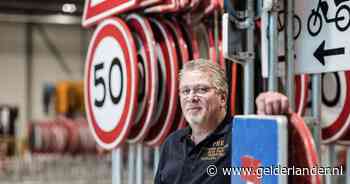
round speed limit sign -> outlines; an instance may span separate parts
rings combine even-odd
[[[137,93],[136,91],[138,83],[137,70],[137,56],[136,49],[131,32],[123,20],[116,18],[104,20],[97,28],[92,37],[89,47],[85,69],[85,104],[89,125],[95,139],[99,145],[106,149],[111,149],[116,147],[126,140],[129,130],[136,117],[137,109]]]

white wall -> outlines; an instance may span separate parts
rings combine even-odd
[[[70,26],[71,27],[63,26],[48,25],[43,27],[48,34],[49,38],[59,51],[61,53],[64,62],[72,72],[71,76],[66,73],[57,60],[57,59],[49,49],[40,33],[37,29],[34,29],[33,66],[33,106],[35,107],[33,110],[33,118],[37,118],[41,119],[45,117],[41,100],[42,98],[42,91],[43,87],[47,82],[54,83],[60,80],[79,80],[83,79],[83,69],[84,67],[83,62],[84,60],[82,55],[81,36],[81,32],[79,28]]]
[[[71,76],[64,72],[58,63],[57,59],[49,49],[42,36],[36,27],[33,28],[33,60],[32,67],[33,71],[32,82],[32,104],[30,104],[32,115],[32,119],[39,120],[51,117],[46,117],[43,111],[42,98],[42,93],[44,85],[48,82],[55,83],[60,80],[76,80],[83,79],[83,72],[85,56],[83,49],[83,35],[80,26],[43,25],[44,30],[48,33],[49,38],[59,51],[62,56],[64,61],[72,72]],[[27,97],[26,66],[26,26],[23,24],[7,23],[0,23],[0,104],[11,104],[18,105],[20,109],[19,118],[17,122],[19,124],[20,134],[23,135],[24,131],[23,127],[28,121],[26,118],[28,110],[26,108]],[[89,42],[89,38],[87,38],[87,43]]]
[[[18,121],[19,125],[23,125],[27,114],[26,109],[26,79],[25,81],[26,73],[25,46],[25,26],[16,24],[0,24],[0,104],[7,104],[16,105],[20,108]]]

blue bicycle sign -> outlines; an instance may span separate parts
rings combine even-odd
[[[322,28],[323,21],[322,17],[324,17],[326,23],[335,23],[336,28],[340,31],[344,31],[348,29],[350,25],[350,9],[348,5],[344,4],[343,3],[350,0],[334,0],[334,2],[337,8],[339,6],[336,11],[335,16],[334,18],[330,18],[328,15],[329,6],[327,2],[328,1],[325,1],[319,0],[316,9],[312,9],[311,12],[310,16],[308,18],[307,26],[309,34],[312,36],[315,36],[319,34]]]

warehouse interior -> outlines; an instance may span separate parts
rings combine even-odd
[[[167,128],[152,125],[140,141],[130,143],[127,135],[123,135],[117,148],[107,149],[98,139],[86,111],[86,83],[90,49],[100,25],[111,16],[100,18],[89,23],[83,15],[88,2],[103,3],[103,0],[4,0],[0,2],[0,183],[13,184],[61,184],[65,183],[76,184],[119,184],[123,183],[134,184],[154,184],[154,177],[159,159],[159,146],[170,133],[186,126],[176,97],[174,101],[177,106],[169,119],[173,118]],[[269,81],[261,76],[260,59],[265,56],[259,48],[263,47],[260,36],[264,34],[262,20],[262,13],[257,9],[244,10],[246,6],[241,9],[243,2],[236,0],[227,0],[237,6],[236,11],[240,12],[234,21],[237,25],[233,28],[224,24],[225,16],[229,10],[224,10],[224,0],[193,0],[197,5],[190,4],[191,0],[184,0],[188,4],[178,5],[177,10],[164,10],[166,15],[152,8],[153,4],[111,15],[126,20],[127,15],[136,12],[137,16],[168,21],[167,26],[178,23],[186,29],[194,28],[198,46],[189,46],[195,42],[184,39],[186,30],[181,29],[184,38],[177,37],[177,32],[172,34],[173,42],[177,44],[175,52],[178,71],[187,60],[205,58],[218,63],[223,67],[229,80],[229,91],[230,95],[228,108],[230,115],[243,114],[253,114],[255,110],[254,98],[262,91],[268,90]],[[322,159],[318,160],[316,165],[322,162],[331,162],[330,166],[345,168],[344,173],[337,176],[326,177],[311,183],[340,184],[350,184],[350,179],[348,165],[350,161],[349,157],[350,124],[348,119],[341,123],[341,136],[332,135],[328,142],[321,146],[320,126],[312,116],[312,100],[315,93],[311,92],[312,86],[311,82],[313,75],[294,80],[302,83],[301,92],[296,95],[302,98],[292,102],[296,106],[303,106],[296,110],[305,120],[313,137],[312,151],[316,154],[322,153]],[[341,101],[345,99],[340,81],[350,79],[348,71],[344,74],[329,73],[318,76],[325,87],[320,88],[319,96],[324,106],[327,98]],[[152,139],[157,128],[166,130],[159,142],[143,144],[146,138]],[[146,84],[144,75],[148,73],[138,65],[139,88],[145,89]],[[286,81],[278,79],[278,91],[287,94]],[[336,109],[322,112],[332,114],[324,120],[333,120]],[[284,32],[276,30],[277,41],[281,42]],[[156,82],[161,85],[162,66],[157,66],[160,72]],[[165,98],[169,106],[171,97],[158,95],[155,99]],[[168,108],[162,107],[157,114],[171,112]],[[233,53],[223,53],[226,48],[222,48],[226,43]],[[276,56],[277,61],[287,60],[289,56]],[[250,74],[252,88],[245,86]],[[140,127],[130,125],[127,130],[131,132]],[[286,44],[275,48],[276,53],[284,49]],[[224,39],[225,27],[233,37],[228,36]],[[138,113],[147,111],[134,108],[134,115]],[[145,109],[147,103],[136,101]],[[302,35],[307,31],[303,26],[300,30]],[[135,38],[135,48],[140,48]],[[336,104],[332,106],[338,108],[343,105]],[[164,2],[177,2],[177,0],[162,1]],[[168,83],[178,79],[171,78]],[[256,0],[256,6],[262,1]],[[169,87],[175,92],[174,86]],[[291,183],[298,181],[290,179]],[[232,60],[231,55],[237,56]],[[135,33],[132,27],[130,32]],[[307,153],[302,158],[308,157]],[[250,98],[250,102],[244,101]]]
[[[68,1],[37,1],[18,0],[14,1],[0,1],[1,12],[0,19],[1,34],[0,38],[1,78],[0,102],[2,107],[10,107],[17,110],[14,121],[15,125],[15,135],[5,134],[1,135],[2,150],[0,155],[0,177],[1,183],[111,183],[111,161],[109,153],[87,153],[81,152],[63,153],[50,153],[46,150],[38,153],[33,153],[30,148],[29,136],[29,124],[34,122],[55,121],[58,115],[52,98],[46,97],[50,86],[54,86],[63,81],[82,81],[84,74],[85,55],[91,34],[91,30],[83,29],[80,24],[84,1],[80,0]],[[79,112],[82,117],[83,113]]]

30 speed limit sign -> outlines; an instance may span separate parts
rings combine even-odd
[[[124,142],[127,137],[130,128],[136,117],[137,109],[137,93],[136,91],[138,83],[137,70],[137,59],[136,48],[133,40],[132,35],[125,22],[117,18],[104,20],[97,28],[92,37],[89,47],[85,69],[85,104],[89,125],[95,139],[99,145],[106,149],[112,149]]]

